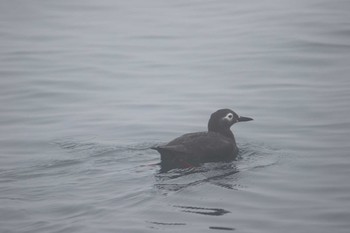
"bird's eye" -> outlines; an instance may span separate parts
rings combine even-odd
[[[233,117],[233,115],[231,114],[229,114],[227,115],[229,119],[232,119]]]

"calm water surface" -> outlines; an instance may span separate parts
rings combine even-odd
[[[350,228],[350,117],[350,1],[333,0],[201,1],[163,1],[159,0],[143,1],[32,1],[2,0],[0,4],[0,227],[1,233],[24,232],[184,232],[287,232],[348,233]],[[197,168],[173,170],[160,174],[159,155],[148,147],[166,142],[184,133],[205,130],[209,115],[218,108],[232,108],[239,114],[252,117],[254,121],[233,126],[240,150],[239,159],[231,163],[209,163]]]

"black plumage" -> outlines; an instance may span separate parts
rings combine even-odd
[[[203,132],[191,133],[185,134],[171,141],[165,145],[155,147],[151,148],[158,151],[161,155],[161,165],[169,167],[184,167],[195,166],[205,162],[224,161],[234,159],[238,152],[238,150],[234,136],[230,128],[234,123],[253,120],[252,118],[239,116],[233,111],[229,109],[221,109],[213,113],[212,113],[208,123],[208,132]]]

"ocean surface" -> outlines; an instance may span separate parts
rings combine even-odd
[[[0,4],[0,233],[76,233],[115,232],[128,233],[147,232],[328,233],[349,233],[350,226],[350,0],[288,0],[244,1],[182,0],[78,1],[2,0]],[[220,108],[231,108],[240,115],[251,117],[255,120],[232,126],[240,151],[237,160],[231,162],[207,163],[199,167],[161,172],[159,154],[150,147],[164,143],[187,132],[205,131],[210,114]]]

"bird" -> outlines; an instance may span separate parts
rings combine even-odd
[[[159,152],[161,156],[161,165],[167,170],[174,168],[194,167],[206,162],[230,161],[236,157],[238,153],[238,148],[236,144],[235,137],[230,129],[232,125],[238,122],[244,122],[253,120],[252,118],[240,116],[230,109],[220,109],[212,113],[208,122],[208,130],[205,132],[188,133],[176,138],[164,145],[155,146],[150,148]]]

